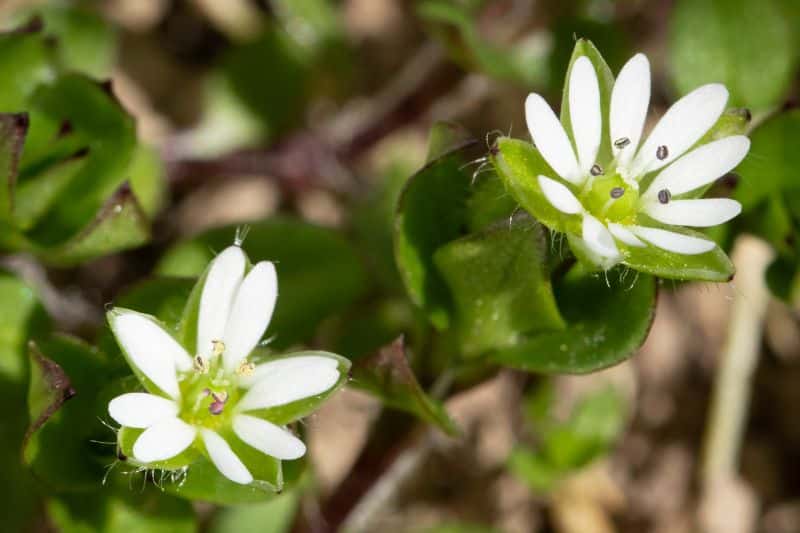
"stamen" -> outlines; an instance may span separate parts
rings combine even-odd
[[[253,374],[255,370],[255,365],[246,361],[247,360],[241,360],[236,370],[236,374],[240,376],[249,376]]]
[[[666,145],[662,145],[657,148],[656,152],[656,156],[659,160],[663,160],[667,158],[669,154],[669,151],[667,146]]]
[[[658,192],[658,199],[661,204],[668,204],[671,199],[671,194],[669,190],[667,189],[663,189]]]
[[[622,187],[615,187],[611,189],[610,194],[611,198],[616,199],[617,199],[623,196],[626,190]]]
[[[212,356],[219,356],[223,354],[225,350],[225,343],[219,340],[212,340],[212,344],[213,348],[212,352]]]
[[[622,149],[629,145],[631,141],[628,137],[623,137],[614,141],[614,146],[619,149]]]
[[[208,362],[205,358],[200,355],[196,355],[193,361],[193,366],[195,371],[201,374],[205,374],[209,372],[210,367]]]
[[[602,168],[597,164],[596,164],[591,167],[590,172],[593,176],[598,176],[602,174],[603,172]]]

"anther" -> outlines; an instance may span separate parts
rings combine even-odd
[[[622,149],[629,145],[631,141],[628,137],[623,137],[614,141],[614,146],[619,149]]]
[[[624,195],[625,189],[622,187],[615,187],[610,190],[610,194],[611,198],[616,199],[618,199]]]
[[[671,194],[669,190],[667,189],[663,189],[658,192],[658,199],[661,204],[668,204],[671,198]]]
[[[219,340],[212,340],[212,348],[213,346],[212,355],[214,356],[218,356],[222,355],[225,350],[225,343]]]
[[[656,152],[656,156],[659,160],[663,160],[667,158],[669,154],[669,151],[667,146],[666,145],[662,145],[657,148]]]
[[[209,364],[207,360],[200,355],[196,355],[193,361],[194,370],[201,374],[205,374],[209,372]]]
[[[236,370],[236,374],[240,376],[249,376],[253,374],[255,370],[255,365],[244,360],[241,360]]]
[[[591,167],[590,171],[591,175],[596,176],[600,176],[603,172],[602,168],[597,164],[595,164]]]

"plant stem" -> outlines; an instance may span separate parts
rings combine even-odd
[[[706,497],[720,483],[734,479],[737,475],[737,467],[750,401],[750,384],[757,365],[769,295],[764,279],[765,270],[773,255],[771,249],[765,242],[750,236],[742,236],[737,241],[732,255],[737,268],[734,302],[726,341],[720,357],[705,440],[705,447],[700,473],[702,489]]]

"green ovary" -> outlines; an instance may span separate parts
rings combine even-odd
[[[190,371],[180,382],[181,396],[181,409],[178,416],[190,425],[207,428],[217,431],[224,427],[229,426],[232,420],[234,408],[238,402],[240,394],[237,377],[226,374],[223,370],[220,357],[213,357],[206,372],[195,370]],[[213,403],[218,402],[223,398],[221,409],[216,409],[217,415],[211,409]]]
[[[639,197],[638,184],[626,182],[618,173],[590,177],[579,196],[580,201],[590,213],[604,223],[613,222],[624,224],[632,224],[636,223],[637,206]]]

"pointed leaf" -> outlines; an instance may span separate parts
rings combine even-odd
[[[450,435],[458,435],[459,429],[450,417],[443,405],[426,394],[418,382],[408,362],[402,337],[383,348],[371,357],[360,360],[353,368],[353,378],[350,386],[366,391],[382,400],[385,405],[410,413],[440,429]]]
[[[520,217],[510,222],[501,222],[483,231],[451,242],[437,250],[434,258],[454,297],[456,325],[460,333],[462,348],[466,355],[478,355],[488,350],[515,345],[525,335],[542,331],[562,329],[564,325],[552,293],[547,265],[548,242],[543,227],[527,217]]]
[[[547,373],[583,373],[595,371],[618,363],[633,355],[646,338],[654,315],[656,290],[654,279],[650,276],[628,273],[632,280],[616,282],[616,276],[624,271],[618,269],[603,275],[582,273],[579,269],[573,269],[555,288],[556,298],[567,324],[567,329],[535,335],[513,347],[493,352],[487,356],[492,362],[532,372]]]

